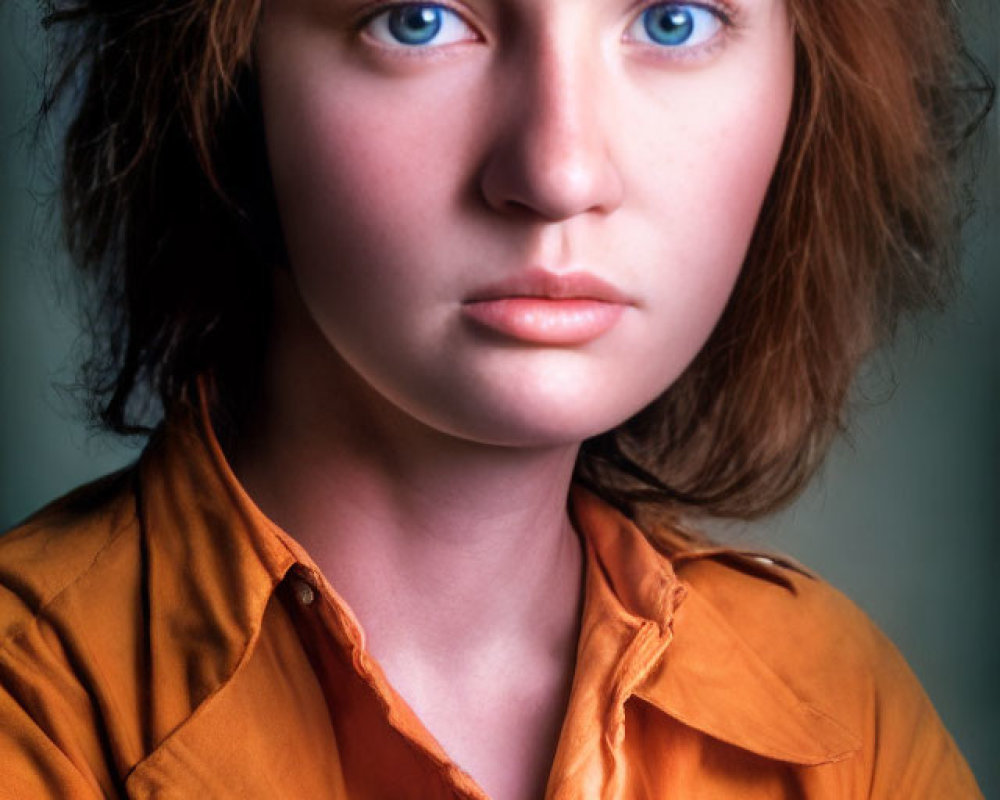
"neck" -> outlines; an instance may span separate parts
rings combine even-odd
[[[510,448],[465,441],[424,426],[386,401],[339,358],[309,321],[298,317],[281,325],[268,361],[263,398],[231,455],[235,472],[263,511],[303,545],[363,625],[371,652],[383,663],[419,658],[423,663],[453,664],[457,642],[464,652],[565,652],[573,649],[581,593],[582,555],[580,543],[567,515],[566,500],[578,447]]]

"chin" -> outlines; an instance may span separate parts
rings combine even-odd
[[[584,393],[576,396],[558,397],[534,397],[522,391],[516,399],[505,397],[463,403],[459,408],[444,409],[437,407],[434,414],[420,420],[427,425],[455,437],[482,444],[509,447],[541,448],[574,446],[616,427],[639,411],[645,405],[595,402]]]

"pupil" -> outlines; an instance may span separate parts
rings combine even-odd
[[[645,28],[651,39],[658,43],[675,45],[680,44],[690,38],[694,25],[692,14],[686,7],[670,4],[655,7],[651,9],[645,20]]]
[[[431,40],[441,28],[442,24],[440,8],[428,5],[411,5],[394,9],[389,15],[388,26],[393,36],[403,44],[423,44]]]

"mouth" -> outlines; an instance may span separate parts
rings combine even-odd
[[[543,269],[534,268],[485,287],[473,293],[462,303],[463,316],[476,326],[506,338],[529,344],[570,346],[584,344],[601,336],[613,327],[627,308],[636,303],[611,284],[587,272],[554,273]]]

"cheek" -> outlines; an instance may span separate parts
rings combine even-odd
[[[380,271],[360,268],[376,259],[384,264],[386,252],[373,252],[373,245],[397,237],[405,239],[431,227],[433,221],[416,209],[407,214],[397,213],[396,207],[419,179],[423,192],[432,190],[431,177],[412,165],[401,165],[384,151],[385,132],[379,130],[386,121],[346,116],[338,111],[350,98],[321,92],[309,99],[284,98],[293,113],[282,116],[279,102],[268,133],[272,171],[291,260],[300,281],[338,284],[345,289],[355,283],[380,282]],[[293,111],[305,107],[311,112],[297,120]]]
[[[649,185],[645,198],[665,220],[678,220],[673,243],[695,249],[686,255],[705,262],[738,267],[749,243],[784,140],[793,94],[793,59],[790,40],[784,45],[737,69],[723,69],[707,72],[701,80],[691,80],[672,88],[669,104],[657,110],[663,134],[656,144],[646,143],[652,153],[657,147],[662,154],[658,185]]]
[[[676,247],[687,241],[698,244],[701,253],[740,254],[749,242],[766,190],[777,162],[786,130],[793,91],[791,43],[749,64],[735,62],[740,70],[749,70],[750,77],[733,69],[718,69],[679,81],[671,81],[657,87],[662,99],[642,129],[649,131],[642,145],[645,174],[633,164],[632,174],[650,176],[638,192],[644,204],[657,210]]]
[[[792,42],[790,37],[751,65],[741,62],[739,70],[721,69],[658,87],[657,96],[665,99],[649,114],[655,122],[636,129],[649,131],[636,149],[638,157],[629,170],[637,182],[632,188],[645,217],[629,251],[629,259],[649,266],[645,277],[651,309],[656,309],[657,328],[644,355],[661,366],[656,376],[661,390],[675,380],[704,344],[721,315],[737,279],[782,148],[794,91]]]
[[[719,99],[725,106],[725,113],[705,111],[702,117],[703,125],[691,134],[703,142],[697,163],[692,165],[693,200],[702,211],[701,220],[714,231],[714,236],[707,238],[722,252],[743,253],[748,245],[781,150],[791,101],[791,86],[786,92],[762,93],[756,97],[751,93]]]
[[[680,191],[659,195],[661,219],[668,220],[664,227],[669,233],[668,246],[674,262],[688,267],[686,278],[673,288],[680,303],[706,307],[707,313],[718,315],[739,274],[763,204],[781,149],[787,116],[787,106],[782,98],[773,108],[765,108],[751,103],[729,102],[724,115],[707,109],[698,116],[699,123],[689,131],[689,141],[699,143],[678,166],[676,178]],[[709,328],[715,319],[708,319]]]
[[[464,117],[439,112],[454,106],[448,99],[458,93],[458,80],[437,72],[433,81],[411,80],[405,91],[383,78],[364,76],[335,60],[331,64],[287,65],[299,77],[271,87],[268,134],[272,171],[294,264],[308,270],[336,258],[337,270],[324,270],[329,281],[405,279],[414,244],[431,241],[430,231],[441,230],[441,214],[459,203],[463,159],[457,156],[467,138]],[[338,75],[338,80],[311,81],[306,75]]]

